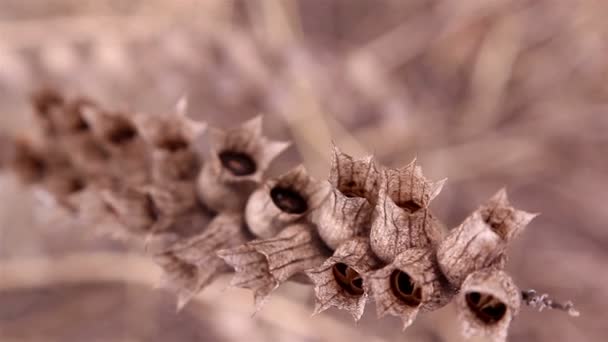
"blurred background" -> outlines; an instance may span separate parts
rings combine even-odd
[[[296,142],[272,167],[275,174],[302,161],[317,178],[327,177],[330,141],[357,157],[373,152],[382,163],[397,167],[417,158],[430,179],[448,178],[448,182],[432,208],[451,228],[503,186],[507,186],[514,206],[541,213],[512,249],[508,267],[520,287],[546,292],[558,299],[574,301],[582,316],[574,319],[561,312],[536,312],[525,307],[512,325],[509,341],[605,341],[608,337],[608,206],[608,24],[605,19],[608,2],[585,0],[398,0],[291,0],[269,1],[201,0],[0,0],[0,136],[31,129],[30,93],[42,87],[54,87],[71,96],[87,95],[109,108],[155,113],[170,112],[181,95],[190,99],[189,114],[224,128],[264,112],[268,135]],[[327,341],[350,340],[389,341],[462,341],[453,306],[422,317],[403,334],[398,320],[390,317],[377,322],[373,303],[357,326],[343,313],[331,311],[312,318],[312,288],[293,283],[281,288],[266,307],[253,318],[253,297],[246,291],[227,289],[228,277],[221,279],[179,314],[172,295],[154,288],[159,271],[152,262],[123,244],[95,236],[84,227],[56,221],[11,174],[0,174],[0,341]]]

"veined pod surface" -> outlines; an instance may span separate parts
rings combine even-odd
[[[490,267],[503,268],[506,261],[506,251],[511,239],[519,233],[536,215],[516,210],[509,206],[505,206],[506,193],[503,189],[490,199],[488,203],[482,206],[472,214],[459,226],[451,231],[448,235],[439,245],[437,251],[437,258],[443,273],[453,285],[459,287],[468,275],[475,271]]]
[[[431,182],[424,177],[421,168],[414,161],[400,169],[382,169],[382,179],[377,202],[374,210],[370,235],[370,243],[373,250],[380,259],[387,263],[392,262],[396,256],[408,249],[415,248],[422,248],[437,245],[443,236],[444,229],[440,221],[435,218],[428,208],[429,203],[441,190],[446,180]]]
[[[272,291],[286,281],[295,276],[302,273],[306,270],[319,266],[328,256],[329,252],[320,240],[313,226],[307,223],[297,223],[287,227],[276,236],[268,239],[255,240],[233,249],[219,251],[218,255],[234,268],[236,273],[232,281],[232,286],[253,289],[257,309],[259,310]]]

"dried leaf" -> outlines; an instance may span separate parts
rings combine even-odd
[[[332,307],[348,311],[355,320],[359,320],[363,314],[366,302],[369,294],[363,280],[366,273],[377,267],[379,262],[372,253],[368,239],[361,237],[348,240],[336,249],[332,257],[325,261],[321,266],[305,272],[314,284],[315,298],[315,309],[314,314],[318,314]]]
[[[365,282],[375,299],[378,318],[383,317],[388,314],[402,318],[404,330],[412,324],[418,313],[437,309],[447,304],[454,294],[441,274],[431,249],[412,248],[399,254],[392,263],[379,270],[367,273],[364,277]]]
[[[238,128],[225,131],[213,128],[209,130],[212,151],[209,161],[204,165],[199,177],[197,186],[200,198],[209,208],[218,211],[228,211],[237,212],[243,210],[249,196],[260,183],[264,173],[272,160],[288,147],[290,143],[271,141],[262,135],[262,117],[256,117]]]
[[[332,186],[331,192],[324,204],[311,213],[311,221],[317,225],[320,236],[330,248],[334,249],[352,237],[367,235],[372,212],[377,196],[377,189],[379,173],[372,156],[357,161],[350,156],[341,152],[335,145],[333,151],[332,164],[329,181]]]
[[[459,312],[459,317],[463,324],[463,329],[465,337],[478,336],[484,336],[495,342],[506,341],[509,325],[513,318],[518,314],[522,300],[520,292],[508,274],[503,271],[492,269],[485,269],[470,274],[463,283],[460,293],[456,298],[456,302]]]
[[[226,263],[216,255],[218,250],[232,248],[245,242],[248,238],[242,215],[236,214],[220,214],[211,221],[206,229],[199,234],[178,242],[162,253],[158,254],[155,258],[166,273],[167,282],[176,288],[179,298],[179,308],[183,307],[191,298],[199,292],[219,274],[227,269]]]
[[[259,238],[269,238],[276,235],[286,226],[304,217],[311,211],[319,207],[328,195],[329,185],[325,182],[318,181],[309,176],[304,167],[300,165],[281,176],[267,181],[249,197],[245,211],[245,216],[251,232]]]

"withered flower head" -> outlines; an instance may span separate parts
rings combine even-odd
[[[251,232],[261,238],[269,238],[277,234],[287,225],[305,217],[308,213],[321,205],[329,192],[329,184],[314,179],[308,175],[304,166],[301,165],[274,179],[268,180],[250,196],[245,209],[245,217]]]
[[[370,235],[370,243],[373,250],[379,258],[388,263],[392,262],[395,257],[405,250],[412,248],[419,248],[435,246],[443,238],[443,227],[427,207],[429,203],[440,191],[445,181],[432,183],[425,179],[415,161],[401,169],[388,169],[384,170],[377,203],[374,209]]]
[[[159,212],[155,204],[150,196],[144,192],[134,188],[126,187],[118,188],[107,188],[99,190],[101,199],[109,216],[113,216],[117,221],[121,223],[121,227],[127,231],[122,234],[132,234],[142,236],[155,229],[154,226],[160,220]],[[120,236],[120,232],[115,233]]]
[[[453,285],[460,286],[468,274],[481,269],[492,267],[503,268],[506,260],[506,250],[510,242],[536,215],[517,210],[507,204],[506,190],[502,189],[485,204],[472,214],[458,227],[452,230],[449,234],[440,244],[437,251],[438,260],[443,272]]]
[[[363,314],[369,293],[364,282],[364,275],[378,266],[379,261],[374,256],[369,246],[368,238],[359,237],[348,240],[336,249],[332,257],[325,261],[321,266],[305,272],[314,284],[315,298],[315,315],[332,307],[336,307],[349,312],[355,320],[359,320]]]
[[[247,241],[247,233],[242,215],[226,213],[217,215],[201,233],[179,241],[171,246],[165,251],[156,255],[155,259],[165,271],[165,283],[176,290],[178,294],[178,308],[183,307],[187,303],[219,274],[227,270],[226,263],[216,255],[218,250],[233,248]]]
[[[225,131],[213,128],[209,130],[211,149],[212,149],[210,159],[203,167],[198,179],[198,190],[201,200],[210,208],[217,211],[239,211],[244,208],[249,195],[260,183],[264,173],[274,158],[288,147],[289,143],[285,142],[271,141],[262,135],[262,117],[258,116],[238,128]]]
[[[318,227],[319,234],[323,240],[330,248],[334,249],[352,237],[367,235],[372,212],[377,197],[379,176],[378,170],[372,156],[357,160],[340,151],[334,144],[329,181],[332,187],[331,191],[325,203],[311,213],[311,219]]]
[[[310,224],[302,223],[297,223],[287,227],[276,236],[268,239],[255,240],[233,249],[219,251],[218,255],[234,268],[236,272],[231,284],[236,287],[248,288],[253,290],[257,309],[259,310],[272,291],[281,284],[294,276],[312,268],[319,266],[327,257],[329,253]]]
[[[420,249],[412,248],[399,254],[392,263],[379,270],[367,273],[364,278],[375,299],[378,317],[380,318],[388,314],[402,318],[403,323],[403,330],[410,326],[420,311],[424,312],[437,309],[448,303],[453,294],[438,268],[431,249]]]
[[[461,290],[456,299],[460,318],[463,324],[464,333],[466,337],[477,336],[483,336],[497,342],[506,341],[508,328],[512,319],[518,314],[521,303],[521,294],[509,275],[503,271],[492,269],[485,269],[470,274],[463,283]]]

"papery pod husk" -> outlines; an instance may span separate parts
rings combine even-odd
[[[178,308],[182,307],[207,285],[218,275],[229,269],[222,259],[217,256],[217,251],[238,246],[250,239],[242,215],[234,213],[223,213],[216,216],[201,233],[185,239],[181,239],[161,253],[155,254],[155,259],[165,272],[165,285],[175,289],[178,294]]]
[[[381,269],[367,273],[364,277],[365,283],[374,297],[378,316],[380,318],[388,314],[402,318],[404,330],[412,324],[419,312],[426,312],[436,310],[447,304],[455,294],[454,290],[440,272],[432,248],[413,248],[400,253],[392,262]]]
[[[372,249],[380,259],[387,263],[392,262],[396,256],[408,249],[415,248],[423,248],[437,245],[444,235],[444,228],[442,224],[428,209],[430,202],[442,189],[445,180],[434,183],[427,180],[422,174],[421,168],[414,161],[401,169],[384,169],[382,173],[381,184],[371,224],[370,241]]]
[[[41,89],[32,95],[31,102],[34,109],[34,118],[41,133],[47,136],[53,136],[57,135],[61,125],[60,123],[63,118],[63,113],[66,101],[60,93],[52,89]]]
[[[132,185],[145,184],[150,179],[150,151],[134,122],[134,115],[126,113],[102,110],[103,109],[86,107],[82,109],[82,114],[90,128],[97,141],[108,153],[110,157],[107,164],[105,165],[106,171],[112,177],[120,179],[123,183]]]
[[[502,266],[504,263],[507,246],[506,242],[489,227],[485,222],[479,211],[475,211],[473,214],[466,218],[464,222],[459,226],[451,231],[448,235],[439,245],[437,251],[437,259],[440,267],[443,273],[453,286],[459,287],[467,276],[471,273],[485,268]]]
[[[259,310],[272,291],[286,281],[306,270],[319,266],[329,256],[329,251],[319,239],[313,226],[307,223],[297,223],[287,227],[273,238],[256,240],[247,243],[234,249],[219,251],[218,255],[234,268],[236,273],[231,283],[232,286],[253,289],[257,311]]]
[[[318,314],[332,307],[348,311],[357,322],[362,316],[369,294],[364,283],[364,275],[379,266],[379,261],[374,255],[369,246],[369,240],[363,237],[359,237],[348,240],[336,249],[333,255],[320,266],[305,273],[311,279],[314,285],[315,297],[315,309],[314,314]]]
[[[275,236],[286,226],[303,218],[310,212],[317,209],[324,201],[329,193],[329,184],[312,178],[307,173],[305,167],[301,165],[276,178],[268,180],[250,196],[245,209],[245,216],[250,231],[259,238],[269,238]]]
[[[256,117],[237,128],[225,131],[213,128],[209,129],[211,152],[199,175],[197,186],[199,197],[204,204],[211,209],[218,212],[222,211],[239,212],[244,209],[250,194],[260,185],[265,171],[273,160],[290,145],[285,142],[271,141],[262,135],[262,117]]]
[[[447,278],[454,286],[460,286],[468,274],[478,270],[492,267],[497,268],[503,268],[507,258],[506,251],[510,242],[536,215],[513,209],[507,204],[506,193],[503,189],[490,199],[488,203],[482,206],[472,214],[459,226],[451,231],[448,235],[439,245],[437,251],[437,256],[440,267]]]
[[[334,145],[329,181],[332,188],[327,200],[318,209],[311,212],[310,219],[318,226],[319,234],[323,240],[331,249],[335,249],[343,243],[354,237],[368,235],[371,217],[377,197],[379,177],[378,169],[372,156],[357,160],[342,152]]]
[[[484,269],[470,274],[464,282],[455,302],[459,312],[459,318],[463,325],[463,333],[468,338],[474,336],[482,336],[494,342],[506,342],[509,326],[513,318],[518,314],[521,304],[521,293],[511,278],[506,272],[495,269]]]
[[[489,201],[478,209],[482,217],[497,234],[508,243],[520,235],[526,227],[538,214],[536,213],[530,213],[516,209],[510,204],[505,187],[496,193]]]

